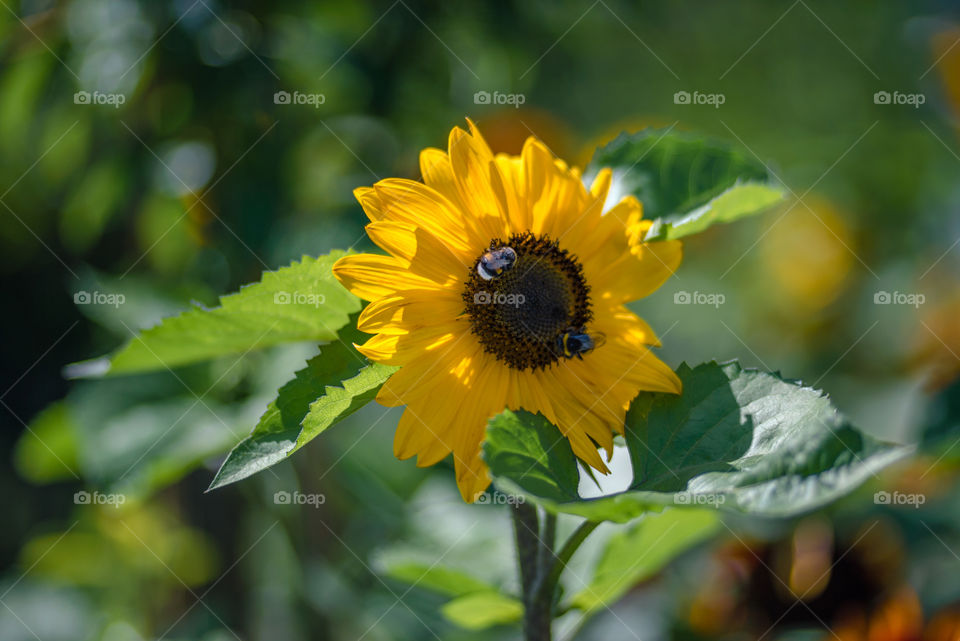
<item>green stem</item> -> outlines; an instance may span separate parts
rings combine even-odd
[[[561,575],[572,556],[592,531],[599,526],[600,522],[586,521],[579,526],[564,544],[543,581],[537,587],[539,592],[543,593],[552,600],[552,596]]]
[[[538,562],[538,580],[543,581],[554,556],[554,548],[556,536],[556,530],[557,518],[555,514],[551,514],[545,510],[543,512],[543,525],[540,540],[540,544]]]
[[[538,589],[542,572],[541,561],[544,557],[544,543],[541,536],[538,514],[536,508],[524,503],[513,505],[512,510],[523,594],[524,612],[524,638],[528,641],[551,641],[552,614],[550,601],[542,598]],[[553,527],[545,523],[546,528]]]
[[[554,614],[554,599],[560,576],[575,552],[589,535],[601,523],[587,521],[581,524],[567,540],[557,555],[553,550],[556,531],[556,515],[544,513],[542,525],[536,508],[523,503],[512,506],[512,511],[523,595],[524,613],[524,640],[529,641],[551,641],[552,635],[551,627]]]
[[[539,524],[537,512],[534,507],[524,504],[516,504],[511,508],[514,525],[514,530],[520,573],[521,584],[524,596],[529,593],[536,579],[536,575],[539,546],[538,538]]]

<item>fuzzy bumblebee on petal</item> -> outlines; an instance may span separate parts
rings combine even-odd
[[[351,292],[370,302],[359,318],[358,329],[373,336],[357,349],[373,361],[400,366],[381,389],[376,400],[387,406],[405,406],[395,435],[394,452],[401,460],[416,456],[418,466],[432,466],[452,453],[461,496],[472,503],[491,483],[480,451],[488,420],[507,408],[541,413],[559,428],[581,460],[602,473],[609,472],[598,449],[611,456],[614,434],[622,432],[626,408],[640,390],[680,394],[681,384],[675,373],[650,351],[660,343],[649,325],[623,305],[653,293],[678,267],[683,252],[679,241],[645,243],[641,238],[651,223],[642,219],[642,205],[630,195],[603,213],[611,181],[610,170],[601,171],[588,190],[578,170],[555,158],[535,137],[527,140],[519,157],[492,153],[475,125],[469,121],[469,131],[454,127],[447,151],[427,148],[419,156],[424,182],[390,178],[354,192],[370,219],[366,232],[388,255],[353,254],[336,262],[334,274]]]

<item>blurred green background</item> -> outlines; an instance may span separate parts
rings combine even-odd
[[[636,308],[663,337],[662,357],[670,364],[732,358],[822,387],[861,428],[884,439],[923,443],[922,455],[829,511],[794,523],[729,522],[731,528],[584,625],[581,638],[960,640],[960,496],[956,481],[960,407],[960,215],[960,11],[953,2],[590,2],[261,2],[106,0],[0,2],[0,271],[4,297],[0,420],[4,423],[0,545],[0,639],[517,639],[509,628],[466,633],[443,619],[438,597],[385,576],[390,559],[414,558],[470,567],[492,581],[513,586],[510,527],[501,508],[461,504],[447,469],[420,470],[390,455],[395,412],[369,406],[284,464],[232,487],[203,494],[224,452],[248,432],[276,390],[317,346],[292,346],[164,373],[106,380],[67,381],[62,367],[113,350],[134,332],[195,301],[214,306],[216,297],[294,259],[340,247],[369,248],[352,189],[391,176],[419,178],[417,155],[422,146],[444,146],[449,129],[473,117],[496,150],[516,153],[528,135],[540,136],[558,155],[584,167],[595,148],[626,128],[669,127],[722,137],[764,160],[793,193],[781,210],[691,239],[680,273]],[[922,493],[922,507],[876,505],[871,495],[879,488]],[[273,494],[296,489],[325,497],[320,506],[277,505]],[[478,91],[522,96],[522,105],[478,104]],[[675,93],[721,94],[722,105],[677,103]],[[677,304],[683,292],[722,295],[719,305]],[[122,498],[123,505],[85,503],[80,491]],[[828,569],[826,579],[809,585],[809,567]],[[562,623],[565,636],[580,625],[573,612]]]

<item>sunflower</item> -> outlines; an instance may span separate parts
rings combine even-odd
[[[345,256],[334,267],[335,276],[354,294],[370,302],[359,317],[358,329],[374,335],[357,349],[373,361],[401,367],[380,389],[376,401],[387,406],[406,406],[395,434],[394,453],[400,460],[416,456],[418,466],[430,466],[453,454],[457,482],[463,499],[472,503],[491,483],[480,451],[488,420],[507,408],[539,412],[559,428],[579,459],[602,473],[609,473],[598,448],[611,459],[614,433],[622,433],[626,408],[639,390],[679,393],[682,385],[674,373],[649,350],[660,343],[649,325],[623,305],[652,293],[677,269],[682,255],[679,241],[646,243],[642,240],[652,221],[643,220],[641,203],[629,195],[604,214],[612,176],[610,169],[600,171],[588,191],[578,170],[557,159],[536,138],[527,139],[520,156],[494,155],[472,121],[468,130],[452,129],[447,152],[429,147],[419,155],[423,182],[391,178],[354,192],[370,220],[366,234],[389,255],[365,254]]]

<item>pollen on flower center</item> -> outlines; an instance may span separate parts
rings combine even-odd
[[[589,292],[579,261],[550,238],[526,233],[512,235],[506,242],[496,239],[491,242],[488,253],[509,246],[516,254],[515,262],[497,274],[485,278],[477,268],[485,257],[478,257],[465,284],[463,298],[473,331],[486,351],[515,369],[544,368],[558,361],[562,357],[557,348],[557,338],[568,329],[584,327],[591,319]]]

